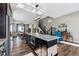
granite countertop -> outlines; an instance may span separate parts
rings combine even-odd
[[[41,39],[47,41],[55,40],[57,37],[55,36],[47,35],[36,33],[31,33],[33,34],[27,33],[28,35],[32,35],[33,36]]]
[[[2,45],[5,41],[5,39],[0,39],[0,45]]]

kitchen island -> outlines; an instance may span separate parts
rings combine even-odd
[[[27,37],[28,37],[26,40],[29,45],[31,46],[35,53],[39,56],[52,56],[57,55],[57,43],[56,36],[47,35],[35,33],[29,34],[31,33],[27,33]]]

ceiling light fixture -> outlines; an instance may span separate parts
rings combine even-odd
[[[34,8],[35,9],[31,12],[35,13],[37,8],[38,10],[38,12],[36,13],[41,14],[46,13],[46,11],[40,8],[39,9],[39,4],[37,4],[33,5],[32,3],[28,3],[26,4]]]

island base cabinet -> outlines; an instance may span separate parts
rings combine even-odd
[[[41,47],[40,47],[37,49],[35,51],[38,56],[55,56],[57,53],[57,44],[53,46],[47,48],[45,45]]]
[[[42,56],[47,56],[47,48],[44,44],[44,46],[42,46]]]
[[[48,56],[53,56],[57,54],[57,44],[48,48]]]
[[[38,56],[47,56],[47,46],[45,45],[43,45],[39,44],[42,45],[38,47],[35,51]]]
[[[38,56],[42,56],[41,50],[41,46],[40,48],[36,49],[35,52]]]

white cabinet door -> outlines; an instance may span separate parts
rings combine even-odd
[[[44,44],[44,46],[42,46],[42,56],[46,56],[47,54],[47,48]]]
[[[57,54],[57,44],[53,46],[48,48],[48,56],[55,56],[53,55]]]
[[[38,56],[42,56],[42,51],[40,46],[39,48],[35,50],[35,51]]]

